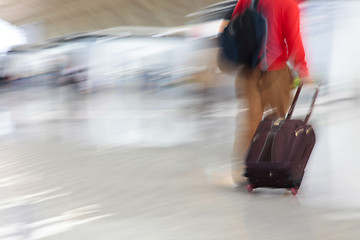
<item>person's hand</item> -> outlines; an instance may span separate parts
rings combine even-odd
[[[229,20],[223,20],[220,26],[219,33],[222,33],[226,27],[227,27],[230,22]]]
[[[308,76],[309,77],[305,77],[301,78],[301,82],[306,86],[310,88],[314,88],[314,89],[319,87],[319,85],[315,83],[313,79],[312,78]]]
[[[314,84],[314,82],[312,78],[308,76],[309,77],[305,77],[301,78],[301,81],[304,85],[309,84],[309,85]]]

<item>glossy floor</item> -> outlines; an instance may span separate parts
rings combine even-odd
[[[90,94],[79,95],[70,87],[53,88],[35,87],[3,90],[0,97],[0,240],[51,239],[87,240],[152,239],[156,240],[183,239],[274,239],[278,240],[305,239],[360,239],[360,152],[359,101],[355,99],[318,105],[311,121],[317,132],[317,142],[301,189],[296,197],[283,190],[256,189],[250,196],[244,189],[233,187],[229,171],[234,128],[234,118],[237,112],[244,112],[228,91],[216,90],[210,96],[204,97],[190,89],[179,88],[153,93],[137,91],[106,90]]]

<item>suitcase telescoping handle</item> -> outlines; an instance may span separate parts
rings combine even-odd
[[[287,120],[291,119],[294,109],[298,99],[303,86],[302,82],[298,87],[292,103],[290,108],[286,117]],[[315,103],[316,100],[319,92],[319,87],[317,87],[313,96],[311,105],[304,121],[305,124],[307,124],[309,120],[313,110]]]

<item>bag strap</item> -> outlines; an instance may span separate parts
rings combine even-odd
[[[258,5],[259,1],[260,0],[252,0],[251,5],[252,8],[256,10],[257,10]]]

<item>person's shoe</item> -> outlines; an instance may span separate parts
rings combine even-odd
[[[233,182],[235,185],[239,187],[246,186],[247,182],[247,178],[244,175],[245,171],[245,167],[243,163],[237,163],[233,161],[231,167],[231,171]]]
[[[248,182],[246,177],[242,176],[238,176],[238,174],[232,174],[233,183],[238,187],[242,187],[247,185]]]

